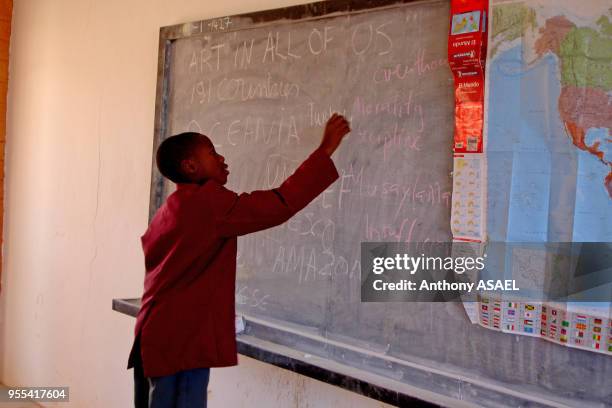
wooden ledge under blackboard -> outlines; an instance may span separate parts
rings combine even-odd
[[[237,334],[237,348],[239,354],[325,382],[385,403],[401,407],[466,407],[499,406],[570,407],[567,405],[524,393],[522,394],[495,382],[487,383],[438,369],[362,350],[306,333],[296,331],[256,318],[243,316],[245,324],[244,334]],[[112,299],[113,310],[136,318],[140,306],[140,299],[136,298]],[[359,356],[369,361],[369,372],[358,368],[309,353],[322,350],[334,355],[346,355],[346,361],[358,361]],[[412,383],[435,384],[437,390],[411,385],[394,379],[389,375],[395,372],[402,374],[404,381],[411,380]],[[443,393],[452,389],[460,390],[456,399]],[[372,365],[379,366],[380,375],[372,370]],[[300,350],[288,347],[300,343]],[[284,344],[277,343],[273,339],[282,339]]]
[[[264,340],[248,334],[238,334],[237,339],[237,348],[239,354],[289,370],[320,381],[328,383],[385,403],[403,407],[428,407],[455,406],[457,401],[423,390],[407,386],[399,382],[393,381],[393,388],[403,388],[406,392],[401,392],[391,389],[388,378],[380,376],[326,359],[306,354],[279,344]],[[113,299],[112,304],[113,310],[136,318],[140,306],[140,299],[136,298],[129,299]],[[264,329],[261,323],[256,323],[253,319],[245,318],[245,332]],[[462,406],[472,406],[470,403]],[[438,402],[433,403],[425,400]]]

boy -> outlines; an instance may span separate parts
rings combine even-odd
[[[210,368],[237,365],[235,330],[235,284],[237,236],[280,225],[303,208],[339,177],[330,157],[350,129],[345,117],[335,114],[327,122],[321,144],[279,188],[239,195],[225,188],[229,172],[223,156],[218,155],[208,137],[195,133],[184,133],[167,139],[157,148],[156,161],[160,173],[177,184],[177,189],[158,210],[142,238],[146,270],[142,303],[136,322],[134,341],[127,368],[135,367],[135,407],[206,407],[206,392]]]

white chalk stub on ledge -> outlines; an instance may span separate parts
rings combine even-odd
[[[236,334],[240,334],[244,332],[245,328],[245,325],[243,317],[241,316],[236,315],[235,318],[235,322]]]

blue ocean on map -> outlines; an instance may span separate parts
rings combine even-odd
[[[560,89],[558,60],[550,54],[528,66],[524,62],[522,44],[501,53],[493,60],[489,69],[489,91],[487,147],[488,167],[488,232],[490,241],[529,242],[612,242],[612,201],[603,185],[609,168],[594,156],[575,147],[566,133],[557,108]],[[587,142],[605,137],[609,129],[590,129],[587,135]]]
[[[488,69],[489,81],[488,122],[486,153],[488,160],[488,205],[487,218],[488,240],[494,242],[612,242],[612,201],[604,187],[604,181],[609,169],[594,156],[575,147],[566,132],[558,111],[558,101],[561,89],[558,61],[553,55],[546,55],[529,65],[524,62],[522,45],[518,45],[501,53],[492,60]],[[512,280],[512,271],[516,270],[511,252],[502,250],[490,254],[484,277],[497,278],[501,275]],[[590,129],[587,134],[587,142],[605,138],[609,129]],[[610,292],[610,284],[604,285],[590,290]],[[611,306],[607,303],[596,304],[605,312]],[[584,292],[578,299],[589,299],[588,293]],[[533,295],[536,300],[540,292],[536,291]],[[580,302],[571,302],[578,307]],[[603,299],[601,295],[593,298]]]

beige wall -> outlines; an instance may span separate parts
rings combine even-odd
[[[4,166],[6,131],[6,114],[7,100],[9,52],[12,14],[12,0],[0,0],[0,232],[3,228],[4,202]],[[1,275],[2,269],[0,264],[0,290],[1,292]],[[0,263],[2,262],[2,255],[0,251]],[[2,242],[2,237],[0,233],[0,245]]]
[[[150,175],[159,26],[292,4],[300,0],[228,0],[216,2],[197,0],[20,0],[15,2],[12,27],[7,125],[3,289],[0,299],[0,381],[12,385],[35,386],[70,386],[71,407],[128,407],[132,400],[132,372],[125,369],[135,319],[111,311],[111,298],[139,296],[142,288],[143,261],[138,238],[146,228]],[[346,407],[381,405],[362,397],[243,357],[238,368],[212,370],[211,407],[267,406],[323,406]]]

